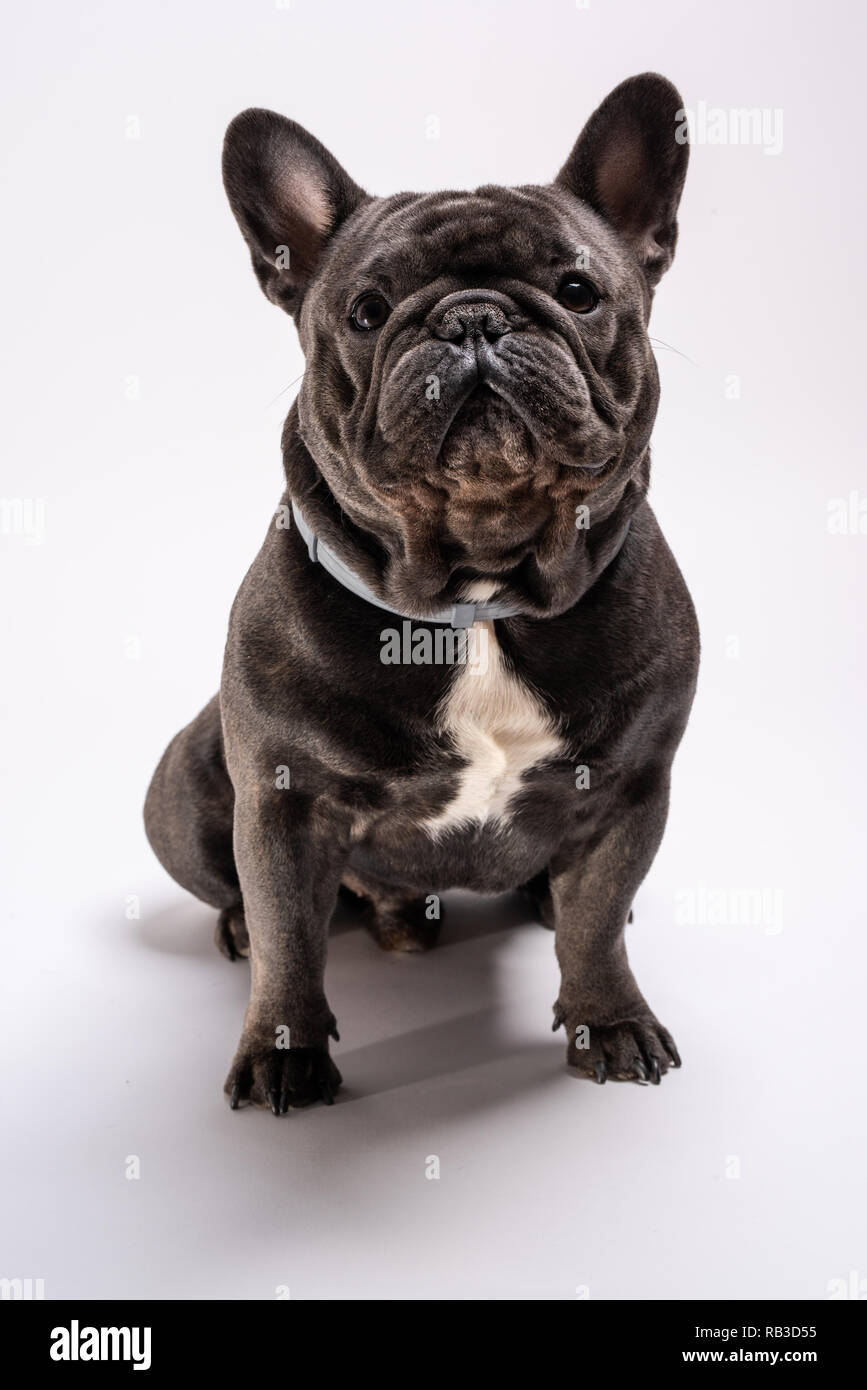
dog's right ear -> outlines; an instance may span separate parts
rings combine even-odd
[[[251,108],[236,116],[227,129],[223,151],[223,178],[229,202],[251,252],[253,267],[265,295],[291,314],[295,312],[328,240],[344,220],[367,196],[320,143],[299,125],[269,110]]]

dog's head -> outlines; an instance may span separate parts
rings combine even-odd
[[[658,379],[646,327],[654,287],[672,259],[677,237],[676,213],[687,165],[680,96],[664,78],[650,73],[624,82],[594,113],[552,185],[371,198],[362,191],[322,145],[295,123],[263,109],[243,112],[228,127],[224,155],[224,182],[264,294],[294,316],[308,363],[297,403],[298,431],[286,431],[288,455],[303,441],[305,463],[286,461],[299,501],[328,539],[359,535],[380,584],[420,611],[438,599],[457,596],[470,579],[489,578],[540,612],[562,606],[570,585],[560,583],[582,539],[575,525],[576,507],[585,502],[604,524],[629,496],[634,507],[646,488],[648,442],[658,399]],[[371,545],[385,557],[377,567]]]

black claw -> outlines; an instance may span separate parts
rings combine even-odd
[[[605,1061],[600,1061],[595,1064],[595,1072],[597,1084],[605,1084],[607,1077],[607,1069]]]
[[[634,910],[630,909],[627,920],[628,925],[629,924],[633,923],[634,917]]]
[[[329,1085],[327,1083],[323,1083],[321,1087],[321,1098],[326,1105],[330,1106],[334,1104],[334,1096]]]
[[[273,1115],[279,1116],[281,1112],[280,1107],[280,1103],[281,1099],[280,1095],[276,1089],[272,1089],[268,1091],[268,1098],[271,1109]]]
[[[337,1029],[335,1025],[331,1030],[329,1034],[334,1041],[339,1042],[341,1038]]]
[[[659,1062],[655,1055],[650,1058],[651,1068],[651,1077],[650,1075],[651,1084],[658,1085],[660,1084],[661,1077],[660,1073]]]
[[[280,1094],[280,1114],[284,1115],[288,1112],[291,1095],[290,1089],[283,1089]]]
[[[645,1082],[648,1080],[648,1073],[642,1058],[636,1057],[633,1063],[633,1068],[636,1076],[640,1081]]]
[[[235,1110],[239,1109],[239,1104],[241,1089],[240,1084],[235,1083],[232,1088],[230,1096],[230,1109]]]
[[[674,1068],[679,1068],[682,1066],[682,1062],[676,1048],[672,1043],[667,1048],[672,1064]]]

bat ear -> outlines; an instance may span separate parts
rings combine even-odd
[[[671,83],[658,74],[647,73],[628,79],[612,91],[587,122],[555,182],[585,202],[609,222],[632,249],[652,289],[672,262],[677,238],[677,211],[686,173],[689,152],[685,113],[680,95]]]
[[[223,151],[223,178],[228,200],[250,250],[254,271],[267,298],[294,314],[330,236],[367,196],[323,145],[299,125],[271,111],[251,108],[236,116],[227,129]]]

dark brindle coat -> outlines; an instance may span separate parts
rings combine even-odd
[[[327,1049],[337,1030],[324,988],[327,927],[341,883],[363,897],[380,944],[408,949],[432,943],[424,898],[455,886],[490,893],[527,885],[554,931],[562,980],[554,1020],[567,1028],[570,1063],[589,1076],[655,1080],[678,1060],[673,1042],[646,1004],[627,963],[623,933],[634,895],[656,854],[666,819],[671,763],[689,714],[697,673],[698,635],[691,599],[646,499],[658,380],[646,326],[654,287],[673,257],[686,160],[678,94],[663,78],[647,74],[620,85],[594,114],[553,185],[372,198],[355,185],[327,151],[298,126],[268,111],[246,111],[229,126],[223,159],[226,188],[265,294],[294,315],[308,366],[283,434],[287,494],[233,606],[220,693],[168,747],[148,794],[145,823],[155,852],[180,884],[221,911],[217,940],[227,952],[251,957],[251,998],[227,1090],[234,1104],[248,1098],[280,1113],[316,1098],[331,1100],[340,1078]],[[310,558],[298,530],[283,523],[292,498],[316,533],[383,601],[415,621],[463,597],[495,594],[521,615],[486,625],[488,668],[382,663],[381,633],[402,621],[345,589]],[[292,1047],[274,1046],[286,1026]]]

